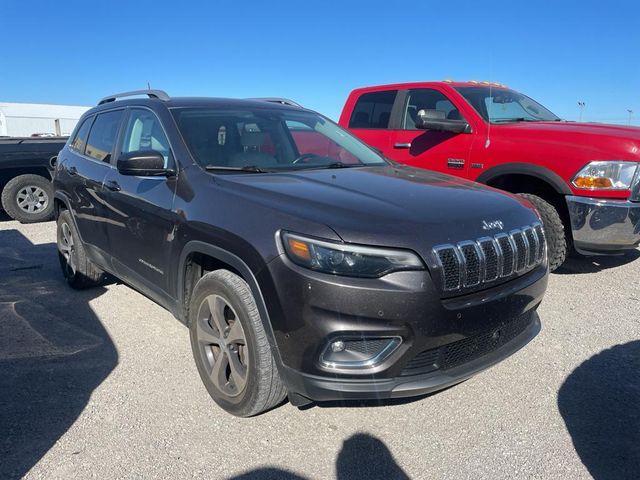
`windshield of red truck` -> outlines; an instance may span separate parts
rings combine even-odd
[[[501,88],[494,88],[487,86],[474,86],[472,87],[457,87],[456,89],[486,121],[493,123],[499,123],[549,121],[558,121],[561,119],[541,105],[525,95],[512,90]]]

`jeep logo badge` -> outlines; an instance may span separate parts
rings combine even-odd
[[[482,229],[485,230],[492,230],[496,229],[503,230],[504,226],[503,222],[499,220],[494,220],[496,221],[488,221],[490,222],[484,221],[482,223]]]

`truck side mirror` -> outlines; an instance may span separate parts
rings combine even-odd
[[[440,131],[446,131],[456,133],[471,133],[472,131],[471,126],[464,120],[459,120],[447,119],[444,111],[429,109],[422,109],[417,112],[416,128],[420,129]]]

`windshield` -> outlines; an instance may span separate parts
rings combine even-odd
[[[225,110],[206,108],[179,108],[172,111],[182,135],[195,160],[204,168],[215,171],[274,171],[316,168],[353,167],[369,165],[383,165],[387,163],[380,155],[334,123],[315,113],[292,110],[260,109],[241,109]]]
[[[475,86],[473,87],[457,87],[456,89],[474,108],[485,120],[494,123],[502,123],[532,121],[557,121],[561,119],[544,107],[530,98],[513,90],[483,86]]]

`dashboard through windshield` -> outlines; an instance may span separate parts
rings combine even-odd
[[[535,121],[560,121],[558,117],[546,108],[525,95],[515,91],[503,88],[495,88],[488,86],[474,86],[472,87],[457,87],[456,89],[473,107],[482,117],[486,121],[497,124],[504,123]]]

